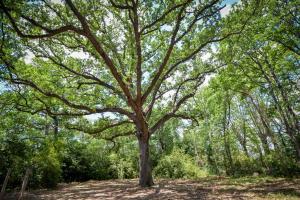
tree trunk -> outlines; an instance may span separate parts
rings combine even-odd
[[[270,85],[270,94],[272,98],[279,113],[281,120],[285,126],[286,132],[289,136],[294,144],[296,152],[296,156],[299,162],[300,160],[300,141],[294,138],[297,136],[297,132],[299,132],[298,123],[296,119],[295,121],[296,123],[295,130],[293,129],[293,125],[290,124],[290,115],[295,116],[294,111],[286,108],[287,105],[283,106],[281,104],[277,94],[275,92],[273,86],[275,84],[273,82],[262,66],[259,62],[255,61],[260,68],[261,71],[265,79]],[[277,84],[279,83],[277,82],[275,83],[277,88],[277,90],[279,85],[279,89],[282,93],[283,89],[282,86]],[[288,98],[283,97],[285,101],[285,104],[288,104],[287,99]],[[276,76],[273,72],[273,75],[272,73],[273,79],[277,77]],[[285,96],[285,94],[281,93],[281,96]],[[267,63],[269,68],[271,68],[270,67],[269,63]]]
[[[139,181],[139,185],[142,187],[148,187],[153,185],[154,184],[152,176],[152,171],[150,162],[149,145],[149,139],[139,138],[138,139],[139,143],[140,157],[140,161],[139,166],[140,164]]]
[[[250,110],[250,116],[252,121],[254,125],[257,129],[257,135],[260,140],[263,147],[264,152],[265,154],[269,154],[270,153],[269,144],[267,140],[267,136],[263,130],[263,128],[261,122],[257,119],[259,118],[256,112],[254,111],[256,110]]]
[[[29,180],[29,176],[30,176],[32,172],[31,168],[28,168],[26,171],[23,181],[20,193],[18,200],[21,200],[23,197],[24,192],[27,186]]]
[[[293,144],[295,144],[295,148],[297,153],[298,158],[297,156],[298,161],[300,161],[300,150],[299,139],[298,141],[296,137],[296,142]]]
[[[59,129],[58,131],[59,124],[58,117],[57,116],[53,116],[54,128],[54,133],[55,139],[58,135],[58,133]]]
[[[227,131],[231,118],[231,102],[227,93],[226,93],[227,95],[224,101],[224,108],[223,127],[223,136],[225,153],[224,154],[224,158],[226,170],[226,174],[229,175],[232,173],[233,167],[233,161],[231,153],[230,145],[228,139],[228,134],[227,136],[228,131],[228,129]],[[228,161],[229,166],[228,166],[226,161]]]
[[[2,200],[4,196],[6,187],[12,170],[13,169],[9,168],[6,175],[5,179],[3,183],[0,195],[0,200]]]

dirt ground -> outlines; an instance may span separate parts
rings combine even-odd
[[[256,199],[300,199],[300,179],[266,178],[242,178],[238,179],[226,178],[205,178],[198,180],[156,180],[156,184],[150,188],[139,188],[137,179],[125,180],[90,181],[79,183],[60,184],[56,190],[38,190],[32,191],[26,194],[24,199],[53,200],[65,200],[69,199],[76,200],[82,199],[87,200],[104,199],[102,200],[131,199],[158,199],[171,200],[178,199],[182,200],[189,199]]]

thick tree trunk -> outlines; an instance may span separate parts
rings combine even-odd
[[[139,185],[142,187],[148,187],[153,185],[154,184],[152,176],[152,171],[150,162],[149,145],[149,139],[138,138],[139,143],[140,157],[140,161],[139,166],[140,164],[139,181]]]

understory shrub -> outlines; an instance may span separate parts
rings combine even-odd
[[[135,169],[133,161],[129,159],[125,159],[114,153],[112,153],[109,157],[112,163],[111,164],[111,169],[117,174],[117,178],[122,179],[136,178],[138,173],[139,172]]]
[[[86,181],[91,179],[98,180],[112,179],[117,178],[117,173],[113,171],[111,167],[112,163],[109,159],[109,155],[106,151],[101,145],[101,144],[96,141],[91,141],[88,143],[81,143],[74,141],[66,148],[65,154],[64,152],[62,162],[62,167],[63,173],[62,173],[64,181],[68,182],[77,181]]]
[[[53,146],[51,146],[44,149],[37,155],[33,158],[33,168],[32,173],[33,173],[30,178],[30,182],[34,184],[32,186],[36,187],[41,186],[47,188],[52,188],[56,186],[61,180],[61,176],[62,172],[61,165],[58,154]]]
[[[239,155],[235,158],[234,163],[232,170],[232,175],[237,176],[243,176],[252,175],[257,172],[258,173],[263,175],[274,176],[283,176],[287,177],[294,176],[300,176],[300,164],[294,159],[285,155],[283,155],[279,152],[272,151],[269,155],[265,155],[263,159],[258,158],[254,158],[248,157],[242,154]]]
[[[183,178],[192,179],[207,176],[207,172],[205,170],[201,170],[195,163],[195,162],[192,158],[192,157],[186,154],[181,150],[176,148],[175,147],[170,155],[165,155],[158,163],[158,165],[154,168],[154,172],[155,176],[163,178]]]
[[[235,159],[233,165],[232,173],[231,174],[235,176],[241,176],[252,175],[253,173],[257,173],[261,174],[263,172],[261,164],[258,159],[252,158],[247,156],[243,154],[239,154]]]
[[[266,174],[268,175],[275,176],[285,176],[287,177],[298,176],[299,178],[300,174],[300,164],[295,159],[282,155],[281,154],[276,152],[273,152],[266,156],[265,161],[265,162],[267,166]]]

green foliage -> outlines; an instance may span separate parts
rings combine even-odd
[[[53,145],[49,144],[51,145],[44,147],[44,149],[39,152],[38,153],[33,159],[32,164],[33,162],[34,175],[30,178],[30,182],[36,184],[35,186],[40,186],[48,188],[52,188],[56,186],[61,180],[61,176],[62,172],[61,167],[61,162],[60,162],[58,153],[53,146]]]
[[[65,151],[62,156],[62,161],[63,177],[65,181],[84,181],[92,179],[98,180],[122,178],[136,178],[138,171],[138,163],[137,152],[135,144],[131,141],[127,139],[125,143],[120,147],[119,146],[123,141],[121,140],[118,142],[113,150],[110,150],[105,141],[96,139],[94,139],[87,137],[79,140],[70,140],[66,147],[65,146]]]
[[[299,177],[300,175],[300,163],[296,161],[292,158],[288,157],[277,152],[273,152],[265,157],[265,162],[267,166],[266,174],[268,175],[286,177]]]
[[[243,154],[239,154],[239,155],[235,157],[232,173],[235,176],[250,176],[256,173],[261,174],[263,173],[263,167],[261,164],[258,159],[252,158],[247,156]]]
[[[115,153],[112,153],[109,157],[109,158],[111,162],[111,168],[116,174],[117,175],[116,178],[123,179],[125,179],[136,178],[138,173],[136,168],[134,166],[133,160],[126,158],[124,158],[119,155]]]
[[[91,179],[103,180],[104,179],[117,178],[116,174],[111,167],[111,162],[109,158],[109,154],[105,148],[103,141],[101,141],[90,139],[84,139],[80,141],[72,140],[71,139],[65,149],[65,151],[62,156],[62,164],[63,176],[64,180],[69,182],[72,181],[85,181]]]
[[[180,178],[193,179],[203,177],[208,175],[206,171],[201,169],[196,165],[194,160],[188,155],[183,152],[182,150],[176,148],[175,147],[170,155],[166,155],[160,160],[158,164],[154,169],[154,173],[157,177],[166,178]]]

